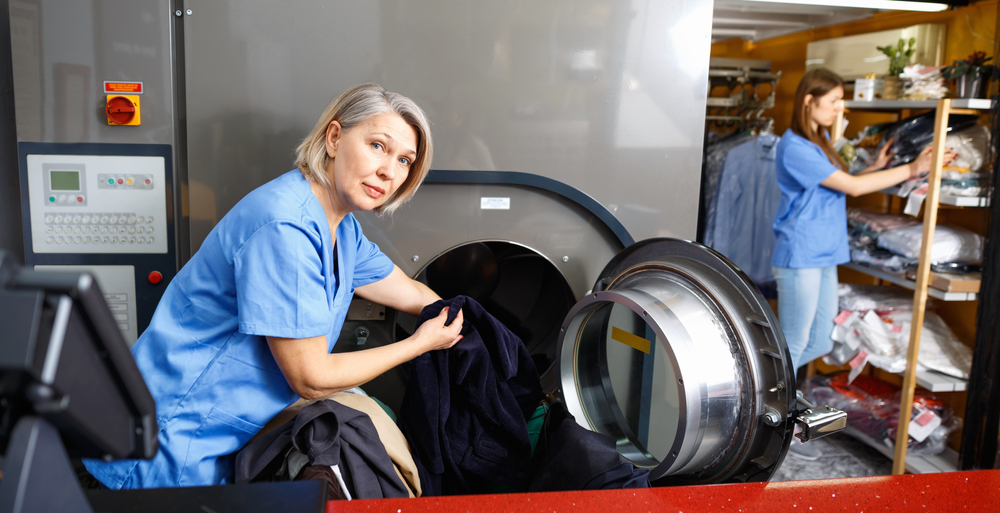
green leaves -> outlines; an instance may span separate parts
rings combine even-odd
[[[889,74],[892,76],[897,76],[902,72],[904,68],[910,64],[910,58],[915,51],[915,45],[916,39],[912,37],[907,41],[901,37],[896,45],[877,46],[878,50],[883,52],[886,56],[890,58],[889,67]]]

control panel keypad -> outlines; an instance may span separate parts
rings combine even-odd
[[[94,244],[117,245],[152,245],[160,234],[155,233],[153,216],[141,216],[134,213],[94,213],[90,214],[74,215],[47,214],[44,219],[45,224],[46,242],[50,244]]]

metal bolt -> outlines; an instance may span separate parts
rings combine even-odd
[[[563,262],[567,262],[569,261],[569,257],[567,256],[563,256],[562,259]]]
[[[179,10],[179,9],[175,11],[175,16],[179,17],[183,14],[181,10]]]
[[[770,392],[776,392],[780,391],[784,389],[784,387],[783,383],[779,382],[776,386],[768,390]]]
[[[192,9],[187,9],[186,12],[186,14],[190,16],[190,15],[194,14],[193,13]]]
[[[415,255],[411,258],[413,262],[417,262],[419,260],[419,256],[417,255]]]
[[[781,415],[777,411],[771,410],[763,413],[763,419],[764,423],[770,426],[775,426],[781,423]]]

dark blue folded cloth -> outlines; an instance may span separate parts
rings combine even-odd
[[[563,491],[630,488],[649,488],[648,470],[637,468],[622,458],[616,447],[615,440],[609,436],[588,430],[578,424],[572,414],[568,412],[562,402],[556,402],[551,405],[542,428],[535,452],[535,473],[528,491]]]
[[[450,307],[448,322],[452,321],[461,309],[464,315],[463,340],[450,349],[427,352],[411,362],[409,382],[400,409],[398,425],[408,440],[419,472],[423,494],[429,496],[447,494],[487,493],[491,481],[526,490],[532,474],[530,445],[526,423],[543,397],[538,374],[530,355],[522,341],[468,296],[458,296],[424,307],[417,325],[440,314],[443,308]]]

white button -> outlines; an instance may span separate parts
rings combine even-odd
[[[145,238],[143,237],[139,237],[138,239],[138,243],[145,243]]]
[[[113,226],[109,228],[110,233],[114,234],[118,232],[118,228]]]
[[[152,224],[153,222],[153,216],[152,218],[151,216],[146,218],[146,221],[148,224]]]
[[[119,218],[116,216],[112,216],[109,221],[111,224],[115,224],[119,222]]]
[[[109,217],[107,216],[102,216],[100,222],[103,224],[105,224],[109,222]]]
[[[154,238],[152,237],[148,237],[147,239],[147,243],[152,244],[154,242]]]
[[[130,217],[129,216],[128,223],[131,224],[135,224],[137,220],[138,219],[134,216]]]
[[[120,331],[125,332],[129,329],[128,326],[129,326],[127,322],[123,323],[122,322],[118,322],[117,324],[120,330]]]
[[[127,304],[119,303],[108,304],[110,310],[113,312],[127,312],[128,306]]]
[[[56,222],[54,223],[62,223],[63,221],[63,217],[61,216],[56,216],[54,221]]]
[[[83,241],[85,244],[89,244],[91,242],[91,238],[89,236],[85,236],[87,237],[84,237]]]
[[[107,237],[102,237],[101,242],[105,244],[109,243],[109,238]]]
[[[81,233],[81,227],[77,226],[74,226],[73,228],[73,232],[76,233]]]
[[[136,218],[136,222],[139,224],[143,224],[145,221],[143,217],[140,216]]]
[[[88,224],[91,222],[91,218],[89,215],[85,215],[84,217],[83,215],[82,222],[84,224]]]
[[[45,223],[51,223],[54,221],[54,217],[50,215],[49,215],[45,217]]]
[[[76,236],[75,238],[74,236],[74,242],[78,244],[82,242],[82,238],[80,236]]]
[[[110,239],[110,243],[112,244],[116,244],[118,241],[117,237],[111,237]]]
[[[129,243],[132,244],[136,243],[136,238],[134,237],[130,237],[129,239]]]
[[[93,243],[95,244],[99,244],[101,242],[99,237],[95,236],[94,238],[93,236]]]
[[[49,244],[51,244],[54,242],[54,238],[51,236],[50,236],[46,238],[46,242]]]
[[[154,232],[154,228],[150,226],[148,227],[147,228],[147,233],[152,233]]]
[[[64,195],[60,195],[57,197],[57,201],[60,203],[65,203],[67,199],[67,196],[63,194]]]
[[[128,233],[133,234],[137,231],[136,230],[135,227],[131,226],[129,227],[128,228]]]
[[[108,233],[108,227],[104,226],[102,226],[100,230],[101,230],[101,233]]]
[[[84,226],[82,229],[83,233],[90,233],[90,227],[88,226]]]
[[[78,215],[73,217],[73,223],[80,223],[82,218],[82,217]]]
[[[56,243],[61,243],[63,242],[63,238],[62,236],[58,236],[57,238],[56,236]]]
[[[113,313],[112,315],[116,321],[127,321],[128,319],[128,314],[126,313]]]
[[[94,215],[91,219],[91,223],[96,224],[100,223],[100,218],[98,215]]]
[[[56,226],[55,229],[55,233],[62,233],[62,227],[60,226]]]
[[[49,234],[53,233],[54,230],[53,227],[49,226],[47,228],[46,226],[45,232]]]

